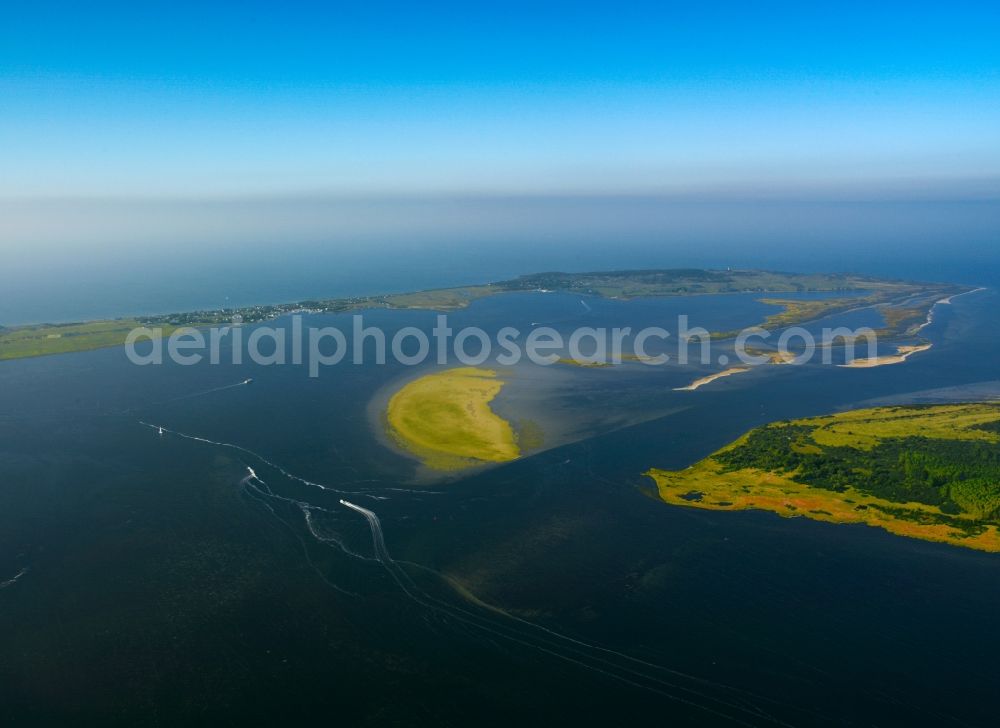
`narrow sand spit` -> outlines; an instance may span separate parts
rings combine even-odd
[[[869,368],[902,363],[914,354],[925,351],[930,349],[932,345],[928,344],[904,346],[898,346],[896,355],[879,356],[872,358],[855,359],[848,363],[837,366],[848,368]]]
[[[674,388],[674,391],[693,391],[718,379],[729,376],[745,372],[750,371],[751,367],[741,367],[732,367],[723,371],[706,376],[696,380],[687,386]]]

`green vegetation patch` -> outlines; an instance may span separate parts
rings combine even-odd
[[[605,361],[585,361],[579,360],[569,357],[561,357],[555,362],[558,364],[580,367],[581,368],[604,368],[613,366],[611,362]]]
[[[650,470],[664,500],[676,504],[729,509],[760,508],[785,514],[795,511],[820,520],[869,523],[903,535],[948,542],[991,551],[1000,551],[1000,403],[875,408],[822,417],[774,423],[753,430],[735,442],[683,472]],[[684,495],[696,490],[706,496],[695,502]]]
[[[386,417],[390,435],[402,448],[416,456],[432,469],[446,471],[458,470],[482,464],[504,462],[516,459],[521,454],[517,439],[510,424],[488,406],[504,386],[494,370],[464,367],[426,375],[408,383],[393,395],[389,402]],[[541,433],[531,433],[529,427],[529,437],[536,437]]]
[[[442,310],[453,310],[465,308],[475,300],[495,294],[499,290],[489,285],[432,290],[420,292],[388,295],[384,297],[384,304],[392,308],[408,308]]]
[[[123,345],[129,332],[141,324],[135,319],[120,319],[96,321],[84,323],[48,324],[0,329],[0,360],[23,358],[96,349]],[[166,331],[164,335],[169,335],[170,331]]]
[[[545,290],[613,298],[623,298],[731,293],[845,292],[846,296],[820,301],[770,300],[783,308],[764,322],[770,326],[790,326],[860,306],[879,305],[887,324],[878,334],[884,339],[915,333],[934,301],[969,290],[960,286],[910,283],[850,274],[800,274],[751,270],[652,269],[581,273],[554,272],[534,274],[495,283],[406,293],[312,300],[211,310],[200,310],[117,320],[60,325],[45,325],[0,329],[0,360],[62,353],[122,345],[129,330],[139,325],[162,329],[165,337],[181,326],[200,327],[232,323],[235,319],[249,325],[296,313],[341,313],[372,308],[451,310],[462,309],[481,298],[506,292]],[[738,331],[712,333],[713,338],[733,338]]]

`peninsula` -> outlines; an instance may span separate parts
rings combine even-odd
[[[859,410],[827,416],[779,422],[754,429],[731,444],[683,471],[652,469],[645,473],[655,481],[660,497],[669,504],[713,510],[765,509],[786,517],[797,516],[837,523],[858,523],[882,528],[894,534],[1000,553],[1000,402],[945,405],[892,407]]]
[[[973,290],[967,287],[948,284],[915,283],[851,274],[802,274],[749,270],[654,269],[580,273],[539,273],[493,283],[406,293],[303,301],[226,309],[208,310],[73,323],[0,327],[0,360],[74,352],[122,345],[128,332],[139,326],[158,328],[165,337],[180,327],[204,327],[234,323],[253,324],[296,313],[341,313],[369,309],[420,309],[446,311],[462,309],[481,298],[512,292],[545,291],[617,299],[739,293],[757,293],[765,295],[811,292],[838,294],[834,297],[817,300],[766,298],[760,300],[782,308],[759,324],[776,329],[795,325],[856,308],[878,307],[887,323],[879,333],[881,338],[899,338],[917,334],[926,322],[934,303]],[[738,331],[714,332],[712,337],[722,339],[734,337]]]

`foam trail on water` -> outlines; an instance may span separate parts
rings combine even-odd
[[[0,582],[0,589],[4,589],[13,585],[27,573],[29,572],[30,568],[28,567],[23,567],[18,573],[11,578],[4,581]]]
[[[253,382],[253,378],[248,378],[236,383],[216,387],[170,398],[155,401],[129,408],[120,412],[119,414],[126,414],[150,407],[182,401],[205,396],[214,393],[249,385]]]
[[[275,493],[263,480],[258,477],[251,467],[247,466],[249,474],[240,481],[240,485],[255,491],[258,496],[265,498],[273,498],[296,506],[302,512],[308,531],[318,542],[335,544],[346,554],[357,559],[367,561],[375,561],[376,559],[356,553],[352,550],[340,539],[335,536],[320,533],[317,529],[312,512],[333,513],[329,510],[312,504]],[[265,504],[269,511],[285,523],[269,505]],[[263,486],[263,490],[258,486],[253,481]]]
[[[513,621],[514,625],[447,604],[431,596],[419,588],[392,557],[386,546],[380,520],[375,512],[341,498],[340,504],[362,515],[370,526],[376,557],[405,594],[420,605],[472,627],[573,663],[641,689],[647,690],[743,725],[784,724],[755,705],[737,702],[736,696],[725,699],[709,695],[693,687],[677,684],[641,670],[648,668],[731,693],[742,692],[640,660],[618,652],[593,645],[510,615],[495,607],[483,605],[492,612]],[[602,653],[596,657],[587,651]]]
[[[248,378],[240,382],[228,385],[221,386],[193,393],[155,402],[147,406],[170,403],[199,397],[218,392],[240,387],[246,386],[252,383],[252,379]]]
[[[287,471],[279,465],[265,458],[259,454],[240,445],[210,439],[177,431],[158,425],[139,420],[141,425],[179,437],[193,441],[238,451],[254,458],[277,471],[287,478],[315,488],[340,494],[365,495],[372,489],[346,490],[308,480]]]
[[[313,507],[305,506],[301,506],[307,527],[311,535],[319,541],[325,543],[334,543],[341,551],[347,555],[360,560],[373,562],[379,560],[376,558],[359,554],[348,547],[343,540],[327,533],[320,533],[316,526],[314,518],[312,514],[314,510],[320,510],[326,512],[325,509],[317,509]]]
[[[368,522],[372,535],[374,558],[361,555],[348,548],[342,540],[320,530],[312,514],[317,511],[333,515],[329,509],[276,493],[249,467],[248,474],[239,482],[245,493],[263,506],[294,535],[302,547],[306,560],[323,581],[339,592],[355,597],[361,596],[334,584],[311,559],[307,546],[295,530],[267,501],[273,499],[293,505],[301,511],[309,534],[319,542],[336,546],[345,554],[359,560],[379,562],[407,597],[430,611],[491,635],[544,653],[619,681],[744,725],[783,724],[751,703],[739,703],[736,689],[658,666],[618,652],[590,644],[514,616],[496,607],[472,600],[485,613],[476,613],[442,601],[423,591],[393,558],[387,549],[381,524],[376,514],[370,510],[340,498],[341,505],[363,516]],[[242,446],[184,433],[163,427],[164,432],[192,441],[235,450],[250,456],[271,468],[287,479],[340,495],[364,496],[379,500],[371,491],[389,491],[425,495],[439,492],[391,487],[369,488],[352,491],[314,482],[291,473],[279,465]],[[728,692],[730,700],[706,694],[692,687],[675,683],[653,674],[649,670]],[[162,426],[140,421],[142,425],[159,431]],[[413,564],[419,568],[441,576],[429,568]],[[756,702],[769,702],[758,696],[751,696]]]
[[[266,498],[274,498],[292,503],[301,507],[307,504],[275,494],[267,487],[266,483],[255,476],[251,470],[251,475],[247,475],[240,482],[246,494],[269,511],[271,515],[288,529],[300,544],[307,563],[326,584],[342,594],[360,599],[360,595],[343,588],[329,579],[327,575],[314,563],[309,553],[307,545],[292,526],[280,516],[274,508],[267,502]],[[255,481],[263,486],[263,490],[254,483]]]

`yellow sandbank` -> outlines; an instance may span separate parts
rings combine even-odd
[[[389,401],[386,416],[389,433],[402,448],[416,456],[430,468],[444,471],[457,470],[487,463],[505,462],[516,459],[520,454],[515,434],[509,423],[494,412],[489,405],[501,390],[504,383],[493,370],[463,367],[427,375],[408,383],[393,395]]]
[[[848,368],[866,368],[903,363],[914,354],[925,351],[930,349],[932,345],[928,344],[905,346],[898,346],[896,355],[880,356],[869,358],[855,359],[848,363],[837,366]]]
[[[737,366],[701,378],[696,380],[687,386],[674,388],[674,391],[694,391],[701,387],[719,379],[725,377],[745,372],[750,371],[751,367],[745,366]]]

